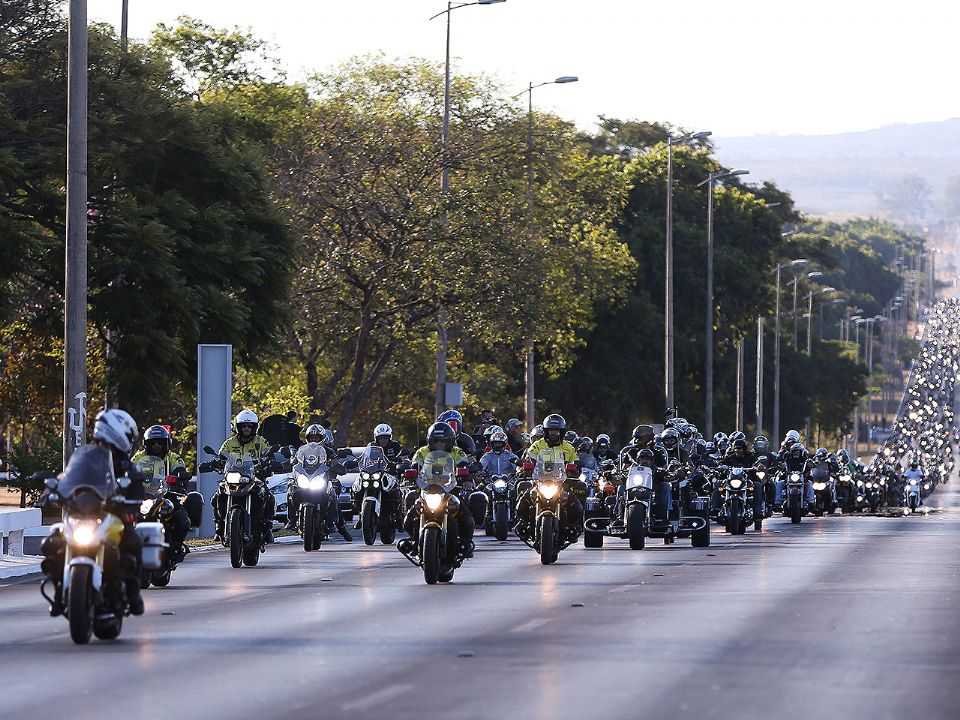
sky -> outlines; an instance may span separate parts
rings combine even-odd
[[[717,137],[762,134],[822,134],[860,130],[905,122],[935,121],[960,116],[960,94],[956,93],[960,51],[960,4],[952,0],[659,0],[509,0],[499,5],[465,7],[452,13],[453,71],[494,76],[511,95],[529,82],[577,74],[579,83],[545,87],[535,92],[535,103],[590,130],[599,116],[666,121],[692,129],[710,129]],[[388,58],[421,57],[440,62],[444,52],[444,21],[427,19],[446,5],[440,0],[130,0],[130,37],[144,39],[158,22],[170,23],[185,13],[219,27],[241,26],[274,43],[292,78],[330,68],[354,56],[382,52]],[[121,0],[89,0],[89,19],[120,24]]]

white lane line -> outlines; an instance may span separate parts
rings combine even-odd
[[[378,691],[367,694],[365,696],[341,705],[342,711],[365,710],[369,709],[410,691],[414,686],[410,684],[395,684],[386,687]]]
[[[551,621],[546,618],[536,618],[513,628],[509,631],[512,633],[519,633],[530,632]]]

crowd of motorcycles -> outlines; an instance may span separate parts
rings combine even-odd
[[[472,437],[463,432],[463,419],[457,411],[446,411],[428,431],[428,444],[415,452],[402,450],[386,424],[376,427],[374,441],[360,451],[334,448],[330,431],[317,426],[306,430],[306,443],[273,447],[254,460],[204,447],[209,457],[197,470],[220,473],[218,533],[234,567],[255,566],[272,540],[269,479],[285,475],[288,495],[288,527],[299,535],[305,551],[317,551],[337,528],[355,520],[365,544],[392,544],[421,571],[427,584],[452,581],[455,571],[474,554],[474,527],[503,542],[513,533],[547,565],[556,562],[561,551],[581,539],[586,549],[602,548],[607,538],[625,539],[632,550],[642,550],[650,540],[689,539],[693,547],[709,547],[713,523],[732,535],[761,531],[765,520],[779,513],[799,524],[805,516],[922,509],[926,497],[952,476],[955,444],[960,438],[954,419],[955,380],[960,360],[960,303],[947,299],[928,310],[921,353],[915,361],[891,434],[867,468],[841,451],[807,450],[798,431],[790,431],[776,449],[761,435],[751,441],[741,432],[704,438],[694,425],[671,411],[659,433],[651,425],[637,425],[628,444],[617,452],[606,435],[579,437],[558,414],[550,415],[527,436],[513,419],[502,428],[489,417]],[[188,492],[185,472],[166,476],[160,486],[140,495],[123,492],[130,480],[116,472],[116,447],[97,443],[77,450],[61,477],[48,480],[44,501],[63,510],[44,545],[44,593],[53,614],[67,617],[74,642],[118,637],[125,615],[143,612],[136,587],[166,586],[189,550],[182,540],[188,530],[199,527],[204,506],[200,493]],[[346,474],[355,474],[348,511],[337,506]],[[97,416],[106,424],[114,410]]]

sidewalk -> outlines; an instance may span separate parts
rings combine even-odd
[[[11,579],[28,575],[40,573],[41,569],[41,558],[34,556],[27,556],[15,557],[4,555],[0,557],[0,580]]]

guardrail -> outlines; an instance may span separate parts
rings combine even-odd
[[[3,539],[7,539],[7,549],[6,554],[13,557],[23,557],[24,530],[36,527],[42,523],[41,510],[36,508],[12,508],[8,509],[4,508],[0,510],[0,543]]]

